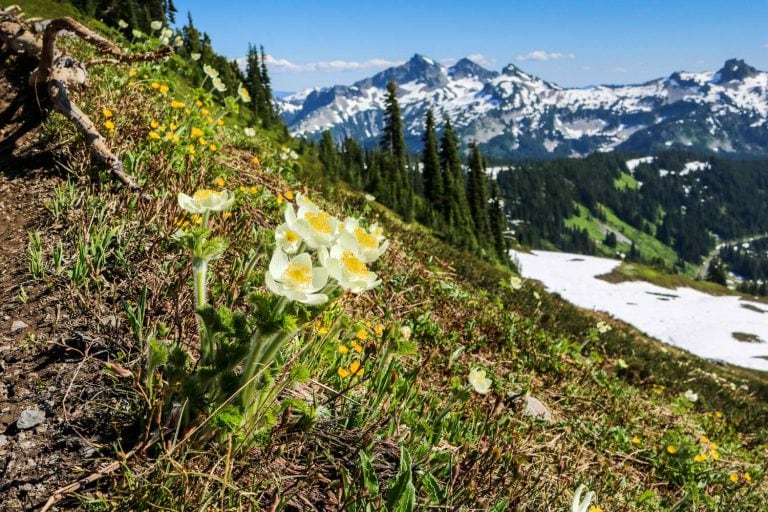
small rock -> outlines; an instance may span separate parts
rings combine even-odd
[[[29,328],[29,325],[24,322],[20,320],[16,320],[12,323],[11,327],[11,331],[12,333],[25,329]]]
[[[108,315],[100,318],[100,322],[103,326],[108,327],[115,328],[117,325],[117,319],[115,315]]]
[[[20,415],[18,421],[17,419],[16,425],[19,430],[24,430],[32,428],[42,423],[45,419],[45,414],[43,411],[35,409],[25,409]]]
[[[527,416],[547,421],[552,421],[552,413],[541,401],[534,397],[530,396],[525,396],[525,405],[523,413]]]
[[[8,441],[7,436],[3,435],[0,435],[0,447],[1,447],[7,444]]]

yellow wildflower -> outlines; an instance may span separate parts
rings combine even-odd
[[[342,354],[346,354],[349,352],[349,348],[345,345],[341,344],[343,345],[339,345],[338,350],[338,352]]]
[[[715,413],[715,417],[718,419],[722,419],[723,417],[723,413],[720,411],[716,411]]]
[[[241,185],[239,188],[240,192],[245,193],[247,192],[247,188],[245,186]]]
[[[733,483],[737,483],[739,479],[739,477],[738,473],[731,473],[729,477],[729,480]]]
[[[631,443],[636,445],[641,443],[641,439],[638,437],[636,436],[631,439]]]
[[[113,117],[113,114],[111,110],[107,108],[103,108],[102,113],[105,118],[109,118]]]
[[[592,505],[589,509],[589,512],[603,512],[603,510],[601,507]]]
[[[190,155],[194,155],[196,153],[196,149],[195,149],[194,145],[190,144],[188,147],[188,151]]]
[[[207,143],[206,139],[204,137],[200,137],[198,140],[199,144],[204,145],[208,144]]]
[[[221,177],[217,177],[215,181],[216,185],[220,187],[223,187],[225,183],[225,180]]]
[[[155,129],[159,127],[160,126],[159,122],[153,119],[153,120],[150,121],[150,124],[151,128]]]
[[[361,367],[360,361],[356,360],[350,364],[349,368],[349,372],[354,375],[361,376],[364,374],[364,368]]]
[[[212,143],[209,146],[210,151],[214,152],[218,150],[218,149],[217,145]]]
[[[203,106],[203,105],[202,101],[198,100],[196,101],[196,105],[198,108]]]
[[[209,112],[207,109],[203,108],[202,110],[201,108],[201,114],[204,116],[208,116]]]
[[[366,330],[364,329],[359,329],[356,333],[356,337],[359,339],[364,341],[368,339],[368,334]]]
[[[752,480],[751,476],[749,472],[745,472],[743,475],[744,480],[748,482],[751,482]]]
[[[151,88],[154,89],[158,89],[160,88],[160,84],[157,82],[152,82],[151,84]]]
[[[233,216],[232,212],[228,211],[226,212],[224,212],[223,217],[224,219],[228,219],[232,217]]]
[[[112,131],[115,129],[115,125],[111,120],[107,120],[105,123],[105,128],[106,126],[107,130]]]
[[[669,454],[674,454],[677,452],[677,448],[673,445],[668,445],[666,449]]]
[[[170,123],[169,128],[171,130],[175,131],[178,127],[179,126],[174,123]]]
[[[207,123],[213,123],[214,121],[213,117],[209,116],[205,119],[209,122]]]
[[[700,463],[705,461],[709,458],[708,457],[706,453],[700,453],[695,456],[694,459],[695,462]]]
[[[169,89],[170,88],[166,85],[162,85],[159,89],[160,93],[164,95],[168,93]]]
[[[150,131],[149,134],[149,138],[157,140],[161,138],[161,137],[158,133],[154,131]]]
[[[353,350],[358,353],[362,353],[363,352],[363,348],[360,344],[353,340],[353,341],[350,342],[350,344]]]
[[[204,133],[202,130],[196,127],[192,127],[190,131],[190,137],[194,139],[201,137]]]
[[[130,77],[135,77],[137,75],[137,71],[134,69],[130,69],[128,75]]]
[[[702,434],[699,439],[700,439],[701,443],[707,444],[710,443],[708,436]]]
[[[255,165],[259,165],[260,161],[259,160],[255,155],[252,159],[252,164]]]
[[[339,367],[337,371],[338,375],[342,378],[346,378],[350,376],[350,372],[346,369],[342,367]]]
[[[256,194],[257,192],[257,188],[255,186],[251,186],[249,190],[251,194]]]
[[[202,216],[198,214],[194,214],[192,217],[192,222],[197,225],[200,225],[202,222]]]
[[[289,190],[290,191],[286,191],[284,194],[285,199],[289,200],[289,201],[294,199],[294,194]]]
[[[176,109],[180,109],[184,108],[184,103],[176,100],[175,99],[171,101],[171,108]]]
[[[170,141],[174,139],[174,135],[173,132],[168,131],[170,132],[166,133],[166,139]]]
[[[380,337],[381,336],[383,335],[384,329],[384,325],[382,324],[377,324],[374,329],[375,334]]]
[[[715,450],[713,450],[710,452],[710,456],[711,456],[713,460],[719,460],[720,458],[719,452]]]
[[[284,198],[282,194],[278,193],[276,200],[277,204],[283,204],[284,200]]]
[[[216,124],[218,125],[216,126],[222,126],[224,125],[224,121],[222,119],[218,119]]]

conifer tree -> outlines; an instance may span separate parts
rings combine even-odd
[[[508,261],[508,251],[507,242],[503,234],[507,229],[507,220],[503,205],[503,201],[501,191],[497,183],[493,182],[491,188],[489,211],[490,224],[492,235],[494,248],[497,255],[502,261]]]
[[[431,108],[427,111],[425,123],[425,132],[423,138],[424,147],[422,154],[422,162],[423,166],[422,173],[424,196],[428,204],[432,209],[441,213],[445,212],[444,201],[444,189],[443,178],[440,167],[440,159],[438,150],[434,116]]]
[[[470,212],[478,238],[486,242],[491,240],[491,230],[488,212],[488,193],[484,159],[476,143],[470,143],[469,172],[467,187],[467,196]]]
[[[387,87],[387,96],[385,100],[384,125],[381,141],[381,146],[386,153],[384,168],[387,172],[382,176],[392,189],[391,193],[388,193],[390,206],[401,214],[407,222],[413,219],[413,190],[407,172],[408,155],[403,130],[403,125],[399,105],[397,99],[397,86],[394,81],[390,81]]]
[[[476,248],[476,239],[473,231],[473,227],[468,205],[457,137],[448,118],[445,118],[443,132],[440,143],[440,150],[441,170],[445,187],[445,198],[443,216],[448,226],[451,240],[458,245],[471,249]]]

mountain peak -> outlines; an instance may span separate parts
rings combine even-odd
[[[444,72],[443,67],[433,60],[423,55],[416,53],[406,62],[398,66],[386,69],[370,78],[355,83],[354,85],[363,89],[373,86],[380,88],[385,88],[390,81],[394,81],[399,85],[410,82],[416,81],[424,84],[431,89],[444,86],[447,82],[447,78]]]
[[[496,72],[488,70],[465,56],[448,69],[448,75],[455,79],[459,79],[469,77],[477,77],[482,81],[486,81],[495,78],[499,74]]]
[[[747,64],[744,60],[732,58],[727,60],[722,68],[717,72],[713,81],[717,83],[726,83],[735,80],[741,81],[757,74],[759,70]]]

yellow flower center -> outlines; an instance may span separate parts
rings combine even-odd
[[[365,263],[354,255],[351,251],[344,251],[341,257],[342,264],[347,271],[351,274],[357,276],[366,276],[368,273],[368,269]]]
[[[196,191],[193,195],[193,199],[197,201],[205,201],[215,197],[219,197],[219,193],[215,191],[207,189],[203,189]]]
[[[331,216],[325,212],[309,212],[304,215],[306,219],[314,230],[326,234],[330,234],[332,231],[332,227],[330,221]]]
[[[367,249],[377,249],[378,245],[377,239],[372,235],[368,233],[360,227],[356,227],[354,233],[356,238],[359,244],[363,247]]]
[[[285,238],[289,243],[293,243],[299,240],[300,239],[299,235],[295,232],[291,230],[286,230],[285,233]]]
[[[290,262],[282,277],[282,281],[289,283],[295,286],[308,287],[311,285],[312,279],[311,266],[303,263],[292,261],[294,262]]]

